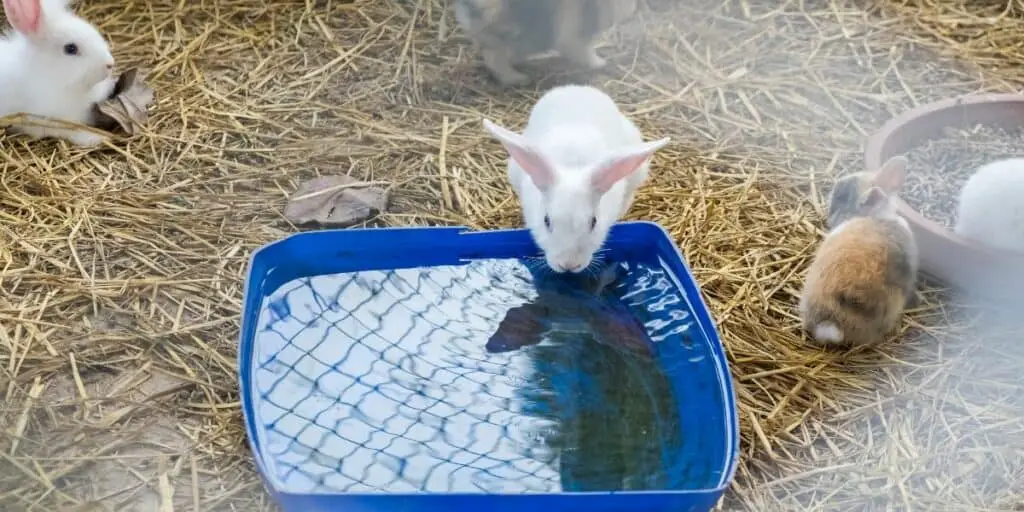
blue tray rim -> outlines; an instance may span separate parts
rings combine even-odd
[[[665,228],[657,223],[643,220],[618,222],[613,226],[644,226],[650,229],[656,229],[677,257],[676,262],[667,262],[673,269],[687,297],[694,297],[700,307],[693,308],[693,312],[711,347],[716,360],[716,370],[720,375],[728,419],[727,437],[731,440],[731,456],[718,486],[706,489],[537,493],[305,493],[290,493],[275,488],[268,479],[256,440],[253,405],[250,394],[245,391],[250,383],[248,362],[254,353],[253,336],[247,336],[248,331],[255,328],[249,320],[254,300],[263,298],[250,295],[250,288],[256,285],[253,278],[261,256],[306,237],[321,236],[326,232],[432,232],[468,236],[486,234],[507,233],[531,239],[527,228],[506,228],[490,230],[474,230],[466,226],[406,226],[396,227],[314,230],[296,233],[260,246],[251,253],[246,268],[236,364],[239,378],[240,399],[246,438],[261,478],[272,495],[279,496],[382,498],[465,497],[576,496],[671,495],[675,496],[721,494],[731,485],[738,466],[740,446],[739,422],[735,391],[725,350],[699,286],[681,251]]]

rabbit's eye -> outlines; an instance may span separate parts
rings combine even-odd
[[[596,227],[597,220],[595,215],[595,217],[592,217],[590,223],[590,228],[592,232]]]
[[[79,49],[76,43],[68,43],[64,45],[63,50],[66,55],[74,56],[79,54]]]
[[[550,232],[551,229],[551,224],[550,217],[546,215],[544,218],[544,223],[546,227]]]

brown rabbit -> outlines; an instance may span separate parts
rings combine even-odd
[[[880,342],[897,327],[906,306],[912,302],[916,287],[918,267],[918,247],[907,222],[897,214],[889,196],[898,194],[905,180],[907,160],[903,157],[892,157],[879,170],[862,172],[839,179],[831,194],[828,217],[829,233],[819,249],[808,271],[799,307],[804,329],[819,343],[831,345],[860,345]]]
[[[525,84],[529,80],[528,76],[515,69],[514,65],[533,55],[555,49],[565,58],[588,69],[602,68],[607,63],[595,52],[594,43],[601,33],[632,14],[636,8],[636,0],[454,0],[456,21],[479,46],[485,65],[498,81],[507,86]]]

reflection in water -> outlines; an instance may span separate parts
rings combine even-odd
[[[536,274],[534,284],[538,296],[530,302],[510,309],[487,345],[488,352],[507,351],[548,342],[527,351],[534,373],[517,394],[524,403],[523,413],[551,421],[551,426],[543,437],[549,452],[557,454],[562,488],[567,491],[650,490],[667,488],[665,464],[679,448],[679,414],[670,384],[653,357],[656,349],[641,323],[621,299],[625,266],[611,265],[595,276]]]
[[[643,325],[621,299],[616,294],[620,289],[613,285],[621,285],[627,271],[625,266],[609,265],[596,275],[586,274],[579,275],[546,273],[541,269],[535,272],[533,284],[538,296],[524,304],[510,309],[486,345],[487,350],[492,353],[509,351],[539,343],[548,331],[558,331],[560,325],[574,326],[576,330],[594,337],[596,341],[609,345],[627,347],[650,356],[655,350]]]
[[[559,470],[562,488],[567,491],[645,490],[667,488],[666,461],[679,448],[680,426],[678,410],[668,381],[652,360],[579,336],[557,333],[550,336],[551,345],[535,347],[528,353],[534,367],[533,379],[519,390],[519,395],[525,404],[522,413],[551,420],[550,434],[544,438],[551,451],[559,454]]]
[[[708,343],[700,337],[682,294],[658,265],[613,266],[595,279],[579,282],[534,274],[518,260],[489,260],[458,266],[350,273],[301,279],[285,285],[265,299],[255,350],[254,386],[258,443],[273,486],[293,492],[481,492],[500,493],[699,488],[716,486],[724,468],[721,454],[692,446],[724,447],[723,418],[707,414],[695,419],[685,411],[722,398]],[[686,375],[685,386],[681,387],[674,374]]]

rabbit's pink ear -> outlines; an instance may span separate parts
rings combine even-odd
[[[861,203],[861,209],[863,213],[868,213],[883,205],[887,200],[888,196],[880,187],[876,186],[869,189]]]
[[[3,0],[4,10],[7,17],[13,27],[18,31],[26,35],[34,35],[38,33],[41,25],[42,15],[41,0]]]
[[[520,135],[510,131],[484,118],[484,126],[505,148],[511,157],[530,177],[538,189],[542,190],[550,186],[554,181],[555,177],[554,170],[545,157],[537,151]]]
[[[881,189],[888,194],[892,194],[896,193],[902,188],[906,178],[906,168],[908,164],[908,160],[902,156],[895,156],[887,160],[877,172],[873,180],[873,184]]]
[[[597,167],[591,179],[592,188],[600,194],[604,194],[617,182],[639,169],[644,163],[650,159],[653,153],[668,143],[671,139],[667,137],[659,140],[641,144],[616,151],[612,156],[608,157]]]

